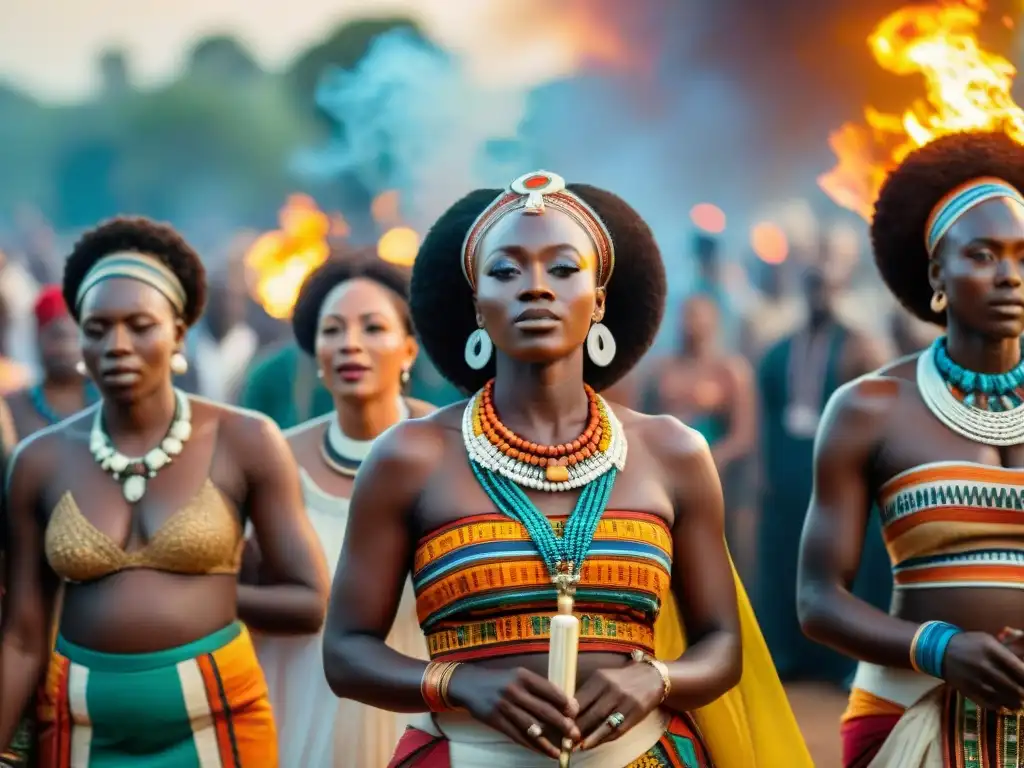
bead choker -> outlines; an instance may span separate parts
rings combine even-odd
[[[329,423],[321,442],[321,456],[329,469],[344,476],[352,477],[356,475],[361,464],[369,454],[375,439],[358,440],[345,435],[338,424],[336,414],[331,414]],[[399,397],[398,402],[399,417],[398,422],[410,418],[410,412],[404,398]]]
[[[173,420],[159,446],[151,450],[142,457],[129,457],[115,448],[104,428],[102,420],[102,404],[97,406],[90,435],[90,449],[95,461],[121,485],[124,497],[131,504],[138,503],[146,493],[148,479],[154,478],[161,469],[172,462],[172,458],[180,454],[185,443],[191,436],[191,412],[188,397],[180,390],[174,389],[176,406]]]
[[[464,412],[462,429],[464,442],[470,457],[475,463],[520,485],[546,491],[557,491],[577,488],[587,484],[614,468],[621,470],[625,464],[627,445],[621,424],[602,398],[588,386],[584,385],[589,403],[589,417],[583,432],[573,441],[553,446],[538,445],[517,435],[500,421],[493,405],[493,379],[471,399]]]
[[[1010,371],[999,374],[986,374],[969,371],[955,363],[948,355],[945,337],[936,340],[919,358],[917,369],[917,385],[922,398],[932,413],[950,429],[976,442],[996,446],[1015,445],[1024,442],[1024,360]]]

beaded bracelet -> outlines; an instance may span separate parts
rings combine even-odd
[[[448,696],[448,690],[451,678],[460,662],[429,662],[425,670],[421,682],[421,694],[430,712],[436,713],[450,711],[455,709]]]
[[[911,665],[915,671],[937,678],[941,679],[944,657],[949,643],[952,638],[963,631],[954,625],[940,621],[928,621],[919,627],[912,640],[910,651],[910,659]]]
[[[641,663],[645,663],[651,666],[658,672],[662,679],[663,689],[662,697],[659,704],[665,701],[668,697],[671,691],[672,683],[667,665],[654,657],[649,655],[640,649],[633,649],[631,656],[634,662]]]

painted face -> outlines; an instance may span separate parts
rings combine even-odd
[[[514,212],[501,219],[487,232],[478,247],[476,304],[478,315],[497,349],[515,360],[534,363],[550,362],[570,355],[582,348],[593,321],[603,315],[604,291],[596,287],[596,255],[594,246],[586,232],[567,215],[557,210],[549,209],[541,215]]]
[[[400,396],[402,374],[411,368],[418,351],[417,343],[408,330],[407,322],[400,308],[401,299],[381,284],[367,278],[354,278],[338,285],[329,293],[322,305],[316,341],[316,358],[325,385],[335,396],[362,400]]]
[[[82,356],[91,376],[105,398],[123,401],[132,401],[162,386],[171,377],[170,358],[180,348],[185,335],[185,327],[164,295],[145,283],[127,278],[111,278],[96,285],[85,294],[80,314]]]
[[[948,300],[948,312],[960,326],[990,338],[1018,337],[1024,332],[1024,291],[1021,286],[1024,268],[1024,207],[1005,199],[992,199],[979,204],[957,220],[941,240],[930,266],[930,275],[933,288],[944,291]]]

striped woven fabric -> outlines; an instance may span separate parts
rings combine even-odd
[[[895,586],[902,589],[936,587],[995,587],[1024,588],[1024,470],[967,463],[943,462],[923,465],[901,473],[883,485],[879,498],[885,542],[892,562]]]
[[[503,515],[493,514],[465,518],[426,535],[416,547],[413,574],[419,620],[427,637],[429,654],[435,660],[464,660],[547,650],[556,592],[546,568],[523,526]],[[648,513],[606,512],[599,524],[576,591],[576,610],[581,622],[580,651],[628,651],[638,648],[654,653],[654,622],[670,586],[672,547],[671,534],[663,520]],[[559,536],[566,520],[558,518],[551,520]]]
[[[82,648],[58,638],[38,700],[39,726],[39,764],[48,768],[240,768],[278,768],[276,731],[265,684],[247,629],[236,623],[186,646],[142,654],[108,654]]]

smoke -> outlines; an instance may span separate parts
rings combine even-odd
[[[476,187],[502,187],[529,165],[524,147],[518,140],[518,127],[525,113],[527,91],[508,88],[496,90],[471,82],[459,60],[405,29],[398,29],[380,36],[354,71],[334,69],[325,73],[316,95],[318,105],[342,127],[340,135],[326,147],[301,153],[297,160],[298,171],[327,178],[342,173],[354,175],[371,193],[398,190],[403,219],[422,231],[457,199]]]
[[[408,32],[393,32],[379,39],[354,72],[327,72],[316,98],[343,128],[335,142],[300,158],[303,169],[323,175],[354,173],[372,193],[398,189],[406,222],[422,231],[453,201],[477,186],[502,187],[521,173],[543,166],[570,180],[595,184],[618,192],[649,221],[663,250],[674,294],[683,291],[693,273],[690,207],[699,202],[714,202],[728,214],[723,250],[741,260],[747,258],[749,226],[783,201],[804,196],[825,222],[846,217],[817,190],[814,178],[833,163],[827,140],[830,129],[859,114],[870,93],[879,92],[879,74],[866,46],[866,35],[895,1],[784,0],[766,5],[747,1],[611,0],[521,0],[515,4],[481,1],[488,11],[468,24],[474,37],[442,50]]]

